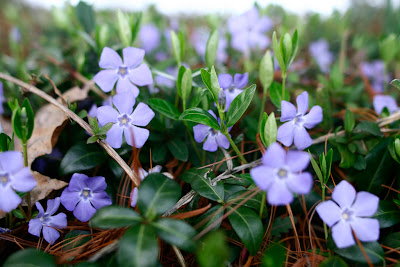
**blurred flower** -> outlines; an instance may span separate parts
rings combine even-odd
[[[195,50],[197,54],[201,56],[203,60],[204,60],[208,38],[209,38],[209,31],[203,28],[198,29],[198,28],[193,31],[193,32],[191,36],[191,41]],[[220,34],[219,38],[217,51],[216,54],[216,61],[222,63],[226,62],[227,58],[228,60],[228,55],[226,51],[227,47],[227,41],[223,36],[223,34]]]
[[[312,140],[306,129],[309,129],[314,127],[322,121],[323,117],[323,112],[321,107],[317,105],[311,108],[310,112],[306,115],[308,108],[308,93],[305,91],[297,97],[296,101],[297,103],[297,112],[294,105],[287,101],[283,100],[281,103],[281,116],[280,121],[283,122],[288,121],[280,126],[278,130],[277,136],[277,140],[284,145],[288,147],[292,145],[293,141],[298,150],[302,150],[308,147],[312,144]]]
[[[132,47],[123,48],[123,56],[124,60],[122,61],[121,57],[113,50],[111,48],[105,47],[102,52],[100,59],[99,66],[105,69],[96,74],[93,79],[100,88],[105,92],[110,92],[117,81],[117,92],[120,93],[128,91],[133,92],[135,98],[139,95],[139,90],[135,85],[142,86],[152,84],[153,82],[151,71],[145,63],[140,64],[144,58],[145,50]]]
[[[8,151],[0,153],[0,210],[8,213],[17,207],[21,202],[21,198],[16,194],[14,190],[21,192],[28,192],[32,190],[37,184],[36,180],[32,175],[30,171],[29,167],[24,167],[23,158],[22,153],[17,151]]]
[[[36,218],[30,220],[29,225],[28,232],[33,235],[39,237],[43,228],[43,236],[46,241],[50,244],[52,244],[60,237],[60,233],[55,229],[62,229],[67,227],[67,217],[65,213],[60,213],[54,216],[52,216],[58,209],[60,205],[60,198],[59,197],[47,201],[47,209],[45,213],[44,210],[40,202],[36,202],[36,206],[39,212]]]
[[[374,95],[373,103],[374,109],[377,114],[380,115],[385,107],[387,108],[390,114],[391,114],[399,110],[399,108],[397,105],[396,101],[392,96],[386,95],[376,95],[375,97]]]
[[[218,80],[221,87],[224,91],[226,96],[226,111],[227,111],[230,105],[235,98],[243,91],[242,89],[247,85],[248,81],[248,73],[244,73],[244,74],[236,73],[232,79],[232,75],[228,74],[221,74],[218,76]]]
[[[52,168],[54,168],[54,164],[61,162],[63,155],[59,149],[55,147],[54,147],[51,153],[41,157],[36,158],[31,167],[33,171],[34,170],[37,171],[43,174],[48,170]]]
[[[94,214],[95,214],[96,210],[101,208],[113,204],[110,198],[105,191],[107,185],[104,177],[97,176],[89,178],[87,175],[83,174],[75,173],[72,177],[68,186],[61,194],[61,202],[66,209],[73,212],[74,216],[79,220],[83,222],[89,221]]]
[[[10,37],[14,42],[19,43],[21,42],[22,36],[20,31],[18,27],[17,26],[13,26],[11,29],[10,33]]]
[[[11,232],[11,230],[7,228],[4,228],[0,227],[0,234],[9,233]]]
[[[135,98],[131,92],[127,92],[123,93],[119,93],[113,97],[113,103],[117,109],[117,110],[110,106],[103,106],[98,108],[97,115],[101,127],[110,122],[114,123],[110,130],[107,133],[106,141],[114,148],[120,148],[122,144],[122,137],[124,134],[126,142],[130,145],[137,148],[141,148],[147,140],[149,136],[149,130],[144,128],[138,127],[136,126],[147,126],[154,116],[154,112],[149,107],[149,106],[143,103],[139,103],[134,111],[133,109],[135,102]]]
[[[332,237],[338,248],[343,248],[355,245],[355,241],[351,230],[353,230],[359,240],[365,242],[377,241],[379,238],[379,220],[365,217],[370,217],[374,215],[378,208],[379,198],[371,193],[362,191],[357,194],[353,186],[343,179],[335,188],[332,194],[332,200],[328,200],[321,203],[316,207],[316,211],[324,222],[330,227],[332,227]]]
[[[308,165],[310,161],[309,155],[307,152],[299,151],[290,151],[286,153],[284,149],[276,142],[269,146],[262,158],[262,165],[254,168],[250,172],[252,178],[258,187],[262,190],[267,192],[268,203],[272,205],[285,205],[291,203],[293,200],[293,193],[300,194],[307,194],[311,191],[313,183],[313,179],[311,174],[307,172],[302,172]]]
[[[194,138],[196,142],[201,143],[206,139],[206,140],[203,145],[203,149],[207,151],[214,152],[220,147],[225,148],[223,149],[228,149],[230,145],[229,141],[225,135],[224,135],[219,131],[214,129],[209,126],[201,124],[197,125],[193,127],[194,134]],[[215,114],[212,110],[207,111],[216,119],[217,119],[216,115]],[[218,117],[218,121],[221,126],[221,124],[220,117],[219,119]],[[230,131],[231,127],[227,130]]]
[[[269,45],[270,41],[266,34],[273,26],[272,20],[264,16],[260,16],[258,9],[254,7],[248,11],[240,16],[233,17],[228,20],[228,27],[230,32],[232,36],[232,47],[237,50],[245,54],[245,55],[249,55],[251,50],[258,49],[263,50]]]
[[[323,73],[329,73],[330,67],[334,59],[334,57],[333,53],[329,51],[329,44],[325,39],[321,39],[319,40],[311,43],[309,47],[309,52],[316,62]]]
[[[3,103],[7,101],[6,100],[4,96],[4,89],[3,84],[0,80],[0,114],[3,114],[4,112],[4,110]]]
[[[161,39],[160,33],[158,29],[155,25],[151,24],[141,26],[139,33],[139,36],[142,46],[146,53],[150,53],[157,48],[160,43],[160,39]]]
[[[384,62],[380,60],[376,60],[370,63],[366,62],[362,62],[360,65],[362,72],[367,78],[371,80],[373,89],[377,92],[381,93],[384,89],[384,85],[385,83],[389,83],[390,79],[389,75],[385,75],[384,72]]]

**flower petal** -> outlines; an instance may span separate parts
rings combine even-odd
[[[307,152],[290,150],[287,154],[286,161],[288,168],[291,172],[298,172],[303,170],[306,169],[310,162],[310,156]]]
[[[118,94],[129,92],[132,93],[135,98],[139,95],[140,91],[139,90],[129,79],[130,78],[120,78],[118,81],[116,88]]]
[[[42,223],[40,219],[38,218],[34,218],[36,219],[31,219],[29,222],[29,226],[28,231],[29,233],[35,236],[40,237],[41,232],[42,228]]]
[[[255,183],[261,190],[265,191],[269,190],[268,189],[275,180],[274,175],[275,175],[274,170],[275,169],[264,165],[261,165],[250,170],[250,174],[252,178]]]
[[[71,178],[68,188],[69,190],[74,191],[80,192],[82,190],[86,187],[87,187],[86,181],[88,178],[88,176],[84,174],[78,173],[74,173]]]
[[[203,149],[210,152],[214,152],[218,149],[218,145],[217,144],[215,135],[209,135],[203,145]]]
[[[317,205],[316,210],[322,221],[326,223],[329,227],[331,227],[340,220],[341,220],[342,216],[341,214],[341,210],[338,205],[334,202],[330,200],[327,200]]]
[[[129,115],[132,114],[133,108],[133,107],[135,104],[135,96],[130,92],[126,92],[124,93],[119,93],[113,97],[113,103],[116,107],[118,110],[120,114],[125,114]]]
[[[141,102],[137,105],[131,116],[132,118],[132,124],[136,125],[137,126],[147,126],[153,118],[154,118],[155,114],[152,110],[148,105]]]
[[[303,93],[298,96],[296,100],[297,106],[297,108],[298,114],[305,115],[308,109],[309,103],[309,98],[308,93],[309,92],[305,91]]]
[[[396,101],[392,96],[388,95],[376,95],[373,100],[373,105],[375,112],[379,115],[380,115],[385,107],[387,107],[389,111],[389,113],[393,113],[399,109],[399,108],[397,105]]]
[[[149,130],[147,129],[134,126],[130,126],[132,127],[126,128],[124,130],[124,134],[126,142],[131,146],[138,148],[140,148],[144,145],[147,140],[149,136]]]
[[[296,109],[294,105],[288,101],[282,100],[281,105],[281,114],[280,121],[283,122],[291,120],[295,118],[296,114]]]
[[[128,47],[123,49],[123,56],[124,64],[129,68],[134,68],[140,64],[143,61],[145,53],[145,50],[133,47]]]
[[[262,158],[262,163],[267,166],[275,168],[279,168],[285,165],[286,161],[286,153],[285,151],[278,143],[274,142],[269,146],[267,150],[264,154]]]
[[[157,173],[161,172],[162,168],[162,167],[161,165],[157,165],[153,167],[152,168],[151,170],[150,168],[148,173]]]
[[[135,207],[137,203],[138,198],[138,194],[139,192],[137,187],[135,187],[131,192],[131,196],[130,194],[131,200],[131,207]]]
[[[28,166],[15,173],[11,175],[10,176],[10,183],[12,187],[16,190],[20,192],[28,192],[35,188],[36,184],[37,186],[37,182],[35,179],[32,175],[30,170]]]
[[[91,204],[89,201],[80,201],[73,211],[74,216],[80,221],[82,222],[86,222],[90,220],[93,215],[95,214],[96,210]]]
[[[210,132],[211,127],[201,124],[199,124],[193,127],[194,137],[195,141],[199,143],[203,142],[204,140]]]
[[[294,130],[294,143],[297,148],[297,149],[302,150],[312,145],[312,140],[310,136],[305,128],[300,126],[301,127],[295,127]]]
[[[288,121],[279,127],[277,133],[277,141],[281,142],[283,145],[288,147],[292,145],[294,137],[294,131],[295,127],[292,121]]]
[[[293,200],[293,195],[282,180],[275,179],[275,183],[272,183],[267,192],[267,196],[268,202],[271,205],[277,205],[275,206],[290,204]]]
[[[286,179],[286,183],[290,190],[295,193],[304,195],[309,193],[311,191],[313,183],[313,179],[311,174],[307,172],[304,172],[300,174],[292,174]]]
[[[110,122],[114,123],[117,122],[117,119],[119,115],[118,111],[113,108],[114,107],[108,106],[102,106],[97,109],[97,117],[100,125],[103,126],[108,123]]]
[[[22,153],[18,151],[8,151],[0,153],[0,170],[7,173],[12,173],[16,172],[20,170],[24,167]]]
[[[355,233],[356,236],[360,241],[365,242],[369,242],[376,241],[379,239],[379,235],[380,231],[379,222],[377,219],[369,218],[356,218],[350,222],[350,224]]]
[[[304,121],[304,122],[303,126],[309,129],[314,127],[318,124],[322,122],[323,118],[323,111],[321,107],[319,106],[315,106],[313,107],[312,107],[309,113],[303,117]]]
[[[134,84],[139,86],[143,86],[153,84],[153,78],[150,70],[147,64],[141,64],[141,65],[134,69],[130,70],[129,75],[129,80]]]
[[[115,69],[108,69],[107,70],[103,70],[96,74],[93,78],[93,79],[98,86],[105,92],[109,92],[113,89],[115,84],[119,77]]]
[[[62,205],[69,211],[73,211],[78,203],[81,199],[80,196],[80,192],[72,191],[70,191],[67,187],[62,193],[60,198],[61,200]]]
[[[90,201],[95,208],[98,209],[102,208],[102,207],[111,205],[112,204],[112,200],[111,199],[106,192],[102,191],[104,192],[94,193],[93,192],[93,197]]]
[[[47,202],[47,206],[46,213],[49,215],[53,215],[58,209],[60,205],[60,198],[58,197],[54,199],[49,199]]]
[[[222,89],[226,89],[230,88],[232,84],[232,80],[233,80],[231,75],[229,74],[219,74],[218,76],[218,80],[219,84]]]
[[[120,148],[122,144],[122,137],[124,128],[120,127],[116,124],[115,123],[107,133],[106,141],[114,148]]]
[[[51,220],[50,225],[58,229],[63,229],[67,227],[67,217],[65,213],[60,213],[56,215],[51,217]]]
[[[35,205],[39,212],[37,216],[39,219],[39,217],[43,217],[44,213],[44,211],[43,206],[39,203],[41,202],[36,202]]]
[[[337,224],[332,227],[332,237],[335,243],[338,248],[343,248],[355,245],[355,241],[352,232],[350,225],[351,224],[346,223],[341,220],[337,223]]]
[[[87,179],[87,184],[90,189],[95,193],[103,191],[107,188],[107,184],[104,177],[100,176],[94,176],[96,177],[91,177]]]
[[[235,88],[240,89],[244,88],[247,85],[248,81],[248,74],[247,72],[243,74],[238,73],[234,75],[234,84]]]
[[[352,210],[354,210],[356,216],[367,217],[373,216],[376,212],[378,208],[379,202],[379,197],[376,196],[368,192],[363,191],[357,193],[354,203],[352,206]]]
[[[224,148],[224,149],[228,149],[230,146],[229,140],[228,140],[226,136],[219,132],[219,133],[216,134],[216,141],[218,146]]]
[[[50,244],[52,244],[60,237],[60,233],[55,229],[49,226],[44,225],[43,228],[43,236],[46,241]]]
[[[111,68],[116,69],[123,65],[122,60],[118,53],[112,49],[108,47],[104,47],[100,58],[99,65],[102,68],[107,68],[105,69]]]
[[[342,209],[351,207],[355,199],[356,195],[356,191],[352,185],[348,182],[344,180],[337,184],[332,193],[332,198]]]
[[[5,188],[2,186],[0,186],[0,210],[1,210],[7,213],[18,207],[18,206],[21,202],[21,198],[13,191],[11,187],[7,187]]]

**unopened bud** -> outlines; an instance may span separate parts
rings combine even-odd
[[[26,109],[24,106],[21,110],[21,121],[23,125],[26,125],[28,120],[27,115]]]
[[[218,99],[218,108],[224,111],[225,111],[226,103],[226,96],[224,91],[221,87],[219,92]]]

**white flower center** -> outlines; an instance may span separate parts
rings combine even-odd
[[[345,220],[348,220],[350,216],[349,215],[347,212],[345,212],[342,214],[342,218]]]
[[[0,183],[4,184],[8,183],[9,179],[8,177],[4,175],[5,176],[1,176],[0,179]]]
[[[90,190],[84,190],[83,189],[82,196],[87,197],[90,195]]]
[[[118,74],[123,77],[125,77],[128,73],[128,68],[123,66],[120,66],[118,70]]]
[[[286,178],[288,174],[288,171],[285,169],[281,168],[280,170],[279,168],[278,174],[279,178],[283,179],[281,178]]]
[[[216,135],[219,131],[215,129],[212,128],[211,127],[209,131],[211,135]]]
[[[124,114],[118,118],[120,125],[121,126],[126,126],[131,122],[131,118],[126,114]]]

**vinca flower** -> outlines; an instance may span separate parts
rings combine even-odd
[[[288,147],[292,145],[293,141],[298,150],[302,150],[308,147],[312,144],[312,140],[306,129],[309,129],[314,127],[321,122],[322,122],[323,116],[322,108],[318,105],[311,108],[310,112],[307,115],[306,113],[308,109],[308,92],[304,92],[298,96],[296,100],[297,104],[297,112],[294,105],[287,101],[283,100],[281,103],[281,116],[280,121],[285,123],[279,127],[277,135],[277,140],[284,145]]]
[[[311,174],[303,171],[309,164],[310,160],[308,152],[298,151],[292,151],[286,152],[279,144],[275,142],[268,147],[262,158],[262,165],[254,168],[249,172],[256,185],[262,190],[267,192],[267,199],[269,204],[274,205],[285,205],[291,203],[293,200],[293,194],[307,194],[311,191],[313,183],[313,179]]]
[[[154,112],[149,107],[149,106],[143,103],[139,103],[133,111],[133,107],[135,104],[135,96],[130,92],[117,94],[113,98],[113,103],[117,109],[117,110],[110,106],[103,106],[98,108],[97,113],[97,117],[100,125],[103,126],[111,121],[113,125],[107,133],[106,141],[114,148],[120,148],[122,144],[122,140],[123,134],[128,145],[138,148],[141,148],[147,140],[149,136],[149,130],[137,126],[147,126],[154,116]]]
[[[139,90],[136,85],[141,86],[149,85],[153,83],[152,75],[150,70],[146,64],[142,63],[144,58],[145,50],[132,47],[123,48],[123,61],[121,58],[112,48],[105,47],[102,52],[99,63],[99,66],[104,69],[95,75],[93,79],[100,88],[105,92],[109,92],[114,88],[115,82],[117,84],[116,88],[118,93],[129,91],[133,92],[133,93],[136,98],[139,94]]]
[[[139,36],[142,46],[146,53],[150,53],[156,49],[160,43],[161,36],[159,31],[157,27],[155,25],[151,24],[147,24],[140,27]]]
[[[21,202],[21,198],[14,190],[21,192],[28,192],[35,188],[37,184],[36,180],[32,175],[30,171],[29,167],[24,167],[23,158],[22,153],[17,151],[8,151],[0,153],[0,210],[8,213],[9,212],[18,207]]]
[[[232,79],[232,75],[228,74],[221,74],[218,76],[218,80],[221,87],[224,91],[226,98],[226,108],[225,110],[227,111],[230,105],[235,98],[242,92],[243,92],[243,88],[247,85],[248,81],[248,73],[241,74],[237,73],[237,75],[236,73]]]
[[[38,202],[36,202],[36,206],[39,212],[37,216],[29,221],[29,225],[28,232],[35,236],[40,237],[42,231],[43,229],[43,237],[49,244],[53,244],[60,236],[60,234],[56,229],[62,229],[67,227],[67,217],[65,213],[60,213],[53,216],[53,215],[58,209],[60,205],[60,197],[47,201],[47,209],[45,213],[42,205]]]
[[[226,136],[221,133],[221,131],[213,129],[212,127],[206,125],[200,124],[197,125],[193,127],[194,135],[194,139],[199,143],[203,142],[205,138],[206,140],[203,145],[203,149],[210,152],[214,152],[220,147],[227,149],[231,146],[230,145],[229,141]],[[207,111],[215,118],[217,119],[216,115],[215,114],[212,110]],[[219,118],[218,117],[218,121],[221,126],[221,122]],[[229,132],[231,128],[228,128]]]
[[[378,209],[379,199],[378,197],[368,192],[364,191],[357,193],[353,186],[347,181],[343,180],[334,188],[332,195],[332,200],[328,200],[321,203],[315,208],[320,217],[328,226],[332,228],[332,237],[338,248],[345,248],[356,244],[352,231],[353,231],[359,240],[363,242],[368,242],[377,241],[379,238],[379,220],[372,218],[367,218],[374,215]]]
[[[98,106],[95,104],[93,104],[89,110],[88,113],[89,116],[93,118],[97,117],[97,112]],[[112,97],[108,97],[107,99],[102,102],[102,106],[112,106]]]
[[[370,63],[368,62],[362,62],[360,66],[363,74],[372,82],[372,87],[376,92],[381,93],[383,92],[384,88],[384,84],[389,82],[391,80],[390,79],[389,75],[385,75],[384,72],[385,67],[384,66],[384,62],[380,60],[376,60]]]
[[[399,108],[397,105],[396,101],[392,96],[386,95],[375,95],[373,101],[373,105],[374,109],[377,114],[381,114],[384,108],[386,107],[388,110],[390,114],[391,114],[399,110]]]
[[[329,44],[325,39],[321,39],[319,40],[314,42],[310,44],[309,48],[309,52],[313,58],[317,63],[319,67],[323,73],[329,73],[330,67],[334,59],[334,55],[329,51]]]
[[[3,84],[4,83],[0,82],[0,114],[3,114],[4,112],[4,110],[3,103],[7,101],[6,100],[4,96],[4,91]]]
[[[105,206],[111,205],[112,201],[105,191],[107,185],[104,177],[97,176],[89,178],[87,175],[83,174],[75,173],[72,177],[70,182],[67,188],[62,192],[61,197],[61,202],[66,209],[73,212],[74,216],[79,220],[83,222],[88,222],[97,210]]]

